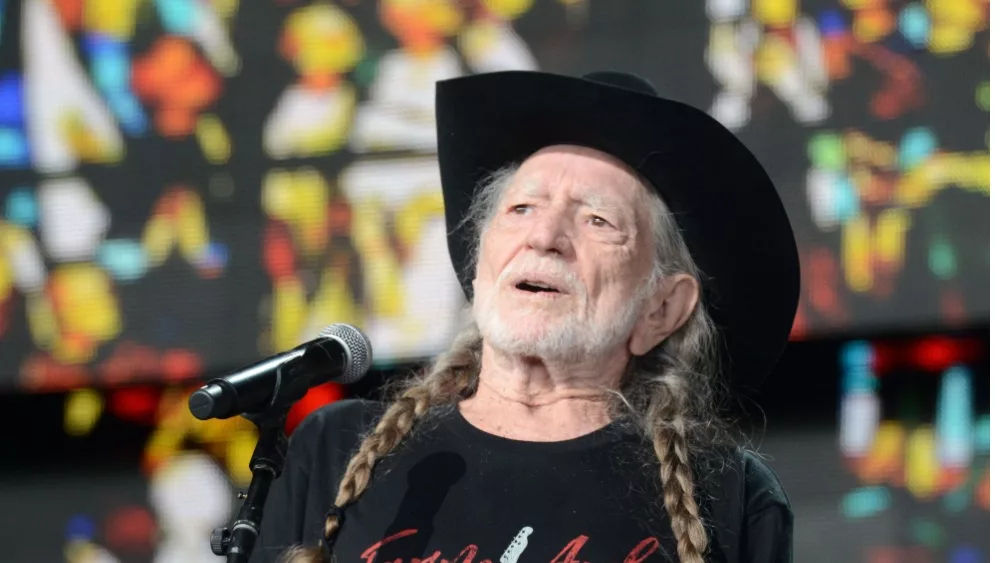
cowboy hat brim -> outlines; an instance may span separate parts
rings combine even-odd
[[[527,71],[506,71],[439,81],[436,102],[439,159],[451,259],[467,297],[471,298],[474,255],[472,225],[466,218],[475,188],[490,174],[503,167],[520,162],[544,147],[563,144],[584,146],[613,155],[638,172],[657,190],[673,213],[702,276],[703,296],[722,338],[721,348],[724,369],[733,384],[755,386],[769,372],[785,348],[798,304],[800,285],[799,259],[791,226],[775,187],[755,157],[729,130],[701,110],[657,96],[651,87],[645,91],[626,80],[609,85],[607,75],[591,79]]]

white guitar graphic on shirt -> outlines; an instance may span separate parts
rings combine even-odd
[[[500,558],[499,563],[516,563],[528,545],[528,537],[534,530],[530,527],[523,527],[515,537]]]

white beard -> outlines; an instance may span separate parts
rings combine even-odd
[[[591,358],[603,357],[611,350],[625,342],[634,328],[647,292],[640,291],[613,314],[599,318],[588,318],[566,312],[546,323],[532,322],[532,317],[538,313],[529,309],[517,309],[498,307],[495,302],[495,297],[505,281],[520,271],[525,271],[523,266],[516,269],[507,267],[492,287],[477,287],[473,303],[473,317],[485,342],[497,351],[512,355],[537,357],[546,361],[563,362],[577,362]],[[582,283],[565,270],[557,269],[558,273],[572,289],[572,296],[567,298],[579,300],[586,290]],[[554,273],[551,268],[546,268],[547,272]]]

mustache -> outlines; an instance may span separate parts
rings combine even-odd
[[[581,279],[564,263],[556,260],[536,258],[526,258],[515,262],[510,263],[499,275],[496,283],[498,286],[515,278],[538,276],[549,278],[559,283],[565,288],[575,293],[585,292],[585,287]]]

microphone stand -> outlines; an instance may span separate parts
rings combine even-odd
[[[308,378],[292,378],[282,387],[282,370],[278,368],[273,399],[270,405],[261,411],[241,414],[259,428],[258,442],[250,459],[251,481],[246,492],[239,492],[238,497],[244,501],[231,527],[217,527],[212,532],[210,542],[212,551],[215,555],[227,557],[227,563],[248,563],[258,537],[264,507],[271,484],[282,474],[289,441],[284,430],[288,413],[293,404],[304,396],[309,388]]]

